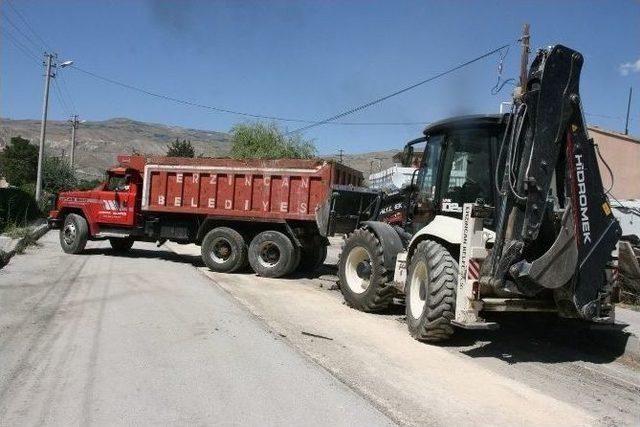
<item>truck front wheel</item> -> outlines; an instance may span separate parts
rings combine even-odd
[[[371,231],[364,229],[357,229],[346,238],[340,257],[338,268],[338,272],[340,289],[348,305],[356,309],[367,312],[373,312],[382,310],[388,307],[396,293],[396,289],[390,284],[390,272],[384,267],[384,259],[383,248],[378,238]]]
[[[233,272],[239,269],[245,265],[247,257],[247,245],[242,235],[235,230],[227,227],[217,227],[207,233],[201,245],[201,253],[203,261],[212,271],[219,272]]]
[[[64,223],[59,235],[61,247],[65,253],[74,254],[81,253],[85,248],[89,235],[88,225],[86,220],[82,216],[75,214],[68,214],[65,218]]]
[[[447,249],[438,243],[426,240],[418,244],[410,262],[405,290],[406,294],[406,321],[411,335],[418,340],[428,342],[437,342],[449,339],[453,333],[453,328],[450,322],[454,317],[458,265]]]
[[[293,271],[297,266],[300,260],[299,248],[297,248],[285,234],[277,231],[270,230],[261,232],[252,239],[249,248],[249,262],[254,271],[260,276],[265,277],[281,277]]]

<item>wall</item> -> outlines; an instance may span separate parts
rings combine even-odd
[[[614,186],[611,193],[616,199],[640,199],[640,140],[636,138],[599,128],[590,126],[588,128],[590,135],[598,145],[602,156],[612,170],[614,175]],[[598,158],[603,183],[605,190],[610,187],[611,183],[610,175],[606,168]]]

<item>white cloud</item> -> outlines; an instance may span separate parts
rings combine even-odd
[[[622,64],[619,67],[620,74],[623,76],[627,76],[631,73],[636,73],[640,72],[640,59],[639,59],[634,62],[630,62]]]

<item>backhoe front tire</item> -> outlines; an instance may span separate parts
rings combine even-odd
[[[84,250],[89,236],[89,231],[87,222],[85,218],[77,214],[68,214],[65,218],[63,226],[60,230],[59,238],[62,249],[65,253],[74,254],[79,254]]]
[[[242,235],[235,230],[227,227],[216,227],[208,232],[204,238],[201,247],[201,256],[206,266],[214,272],[232,273],[246,265],[247,255],[247,245]]]
[[[454,332],[451,322],[455,314],[455,303],[458,265],[447,249],[439,243],[429,240],[425,240],[418,245],[410,261],[405,290],[406,298],[406,320],[410,334],[417,340],[428,342],[438,342],[448,340]]]
[[[346,237],[341,253],[338,267],[339,285],[342,293],[347,304],[351,307],[364,312],[374,312],[386,309],[392,301],[396,293],[396,289],[389,283],[391,274],[384,266],[383,248],[378,238],[373,233],[366,229],[358,229]]]

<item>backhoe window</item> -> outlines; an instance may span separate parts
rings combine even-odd
[[[425,148],[423,160],[423,165],[419,170],[416,182],[419,195],[427,199],[433,199],[435,195],[435,184],[440,156],[441,146],[443,138],[440,134],[435,136],[430,136]]]
[[[443,172],[442,187],[442,198],[443,206],[447,206],[448,210],[461,212],[464,203],[471,203],[481,198],[488,203],[493,203],[491,180],[491,169],[490,159],[491,145],[495,136],[488,132],[474,130],[454,132],[449,135]]]

